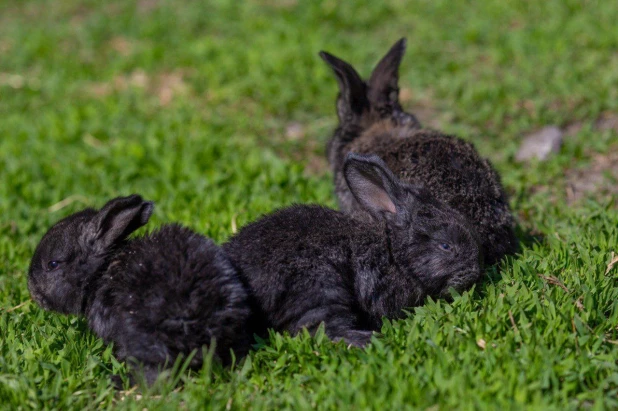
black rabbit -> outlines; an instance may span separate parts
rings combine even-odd
[[[29,271],[28,286],[33,299],[43,308],[67,314],[85,315],[91,329],[107,342],[114,342],[117,357],[142,368],[147,382],[152,384],[161,368],[172,364],[179,355],[187,356],[194,350],[198,350],[189,365],[196,368],[203,361],[202,347],[210,345],[213,338],[216,342],[215,355],[225,363],[231,360],[230,348],[242,356],[249,348],[252,336],[247,324],[250,314],[247,292],[237,273],[223,251],[210,240],[178,225],[164,225],[159,230],[140,238],[126,239],[132,232],[148,222],[154,205],[137,195],[112,199],[100,211],[86,209],[57,222],[43,237],[34,254]]]
[[[360,206],[371,215],[372,221],[362,222],[340,212],[323,207],[298,205],[280,210],[244,227],[224,245],[224,249],[247,282],[258,305],[267,317],[268,325],[278,331],[288,331],[293,334],[305,327],[312,332],[324,321],[327,335],[334,340],[343,339],[349,343],[361,346],[369,342],[372,331],[380,329],[382,317],[395,318],[402,316],[404,308],[420,305],[426,296],[439,297],[448,296],[450,287],[460,291],[468,289],[481,277],[481,253],[476,233],[461,215],[437,201],[425,189],[400,182],[378,157],[349,154],[342,171],[346,184]]]
[[[504,256],[516,252],[518,248],[518,241],[514,233],[514,221],[499,176],[487,160],[479,156],[473,145],[458,138],[435,131],[424,129],[413,115],[404,112],[399,102],[398,71],[406,46],[405,39],[400,39],[377,65],[369,80],[365,83],[351,65],[326,52],[319,54],[335,73],[340,91],[337,101],[339,124],[327,147],[329,161],[334,172],[335,188],[341,209],[361,219],[369,218],[349,191],[343,176],[344,159],[348,153],[375,154],[384,160],[390,169],[404,182],[425,186],[438,200],[446,203],[469,219],[479,234],[482,244],[486,263],[495,264]]]

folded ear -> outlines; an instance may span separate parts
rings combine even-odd
[[[398,214],[404,212],[405,208],[402,206],[404,193],[401,187],[401,184],[384,162],[377,155],[362,155],[351,153],[346,157],[344,168],[344,176],[350,190],[360,205],[376,219],[382,219],[389,214]]]
[[[144,201],[140,195],[132,195],[127,197],[119,197],[108,202],[97,214],[91,222],[91,236],[89,236],[98,249],[105,249],[111,246],[115,243],[123,240],[136,230],[147,223],[154,209],[154,204],[148,201]]]
[[[377,65],[372,74],[368,83],[368,99],[372,108],[383,114],[389,114],[395,111],[401,111],[401,107],[399,103],[398,96],[399,91],[398,84],[398,76],[399,67],[406,49],[406,39],[402,38],[392,46],[388,52]]]
[[[322,50],[319,55],[331,68],[335,74],[339,85],[340,92],[337,104],[337,110],[340,122],[342,125],[358,123],[360,115],[369,109],[369,105],[366,94],[367,86],[353,67],[346,62]]]

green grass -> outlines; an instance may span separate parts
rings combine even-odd
[[[589,167],[595,157],[617,152],[618,132],[594,128],[595,120],[605,113],[618,113],[618,8],[610,1],[549,0],[540,2],[492,0],[472,3],[441,0],[405,2],[267,1],[27,1],[5,0],[0,7],[0,406],[6,408],[193,408],[453,409],[618,407],[618,265],[606,274],[612,251],[618,251],[618,213],[610,197],[596,192],[575,203],[569,201],[565,170]],[[273,335],[231,369],[207,365],[199,374],[181,374],[180,389],[168,382],[152,392],[115,392],[109,375],[127,376],[126,367],[115,360],[110,348],[88,331],[84,320],[44,312],[29,300],[25,275],[35,244],[54,221],[85,206],[100,206],[110,197],[137,192],[158,204],[151,226],[177,220],[221,242],[231,235],[233,226],[241,226],[266,212],[296,202],[315,202],[335,206],[330,173],[323,158],[323,147],[335,123],[336,80],[316,54],[323,48],[352,62],[365,76],[393,42],[405,35],[409,41],[399,81],[407,96],[403,106],[419,114],[420,119],[474,142],[501,172],[526,243],[522,253],[503,263],[487,281],[451,302],[432,301],[412,311],[408,319],[385,324],[380,337],[364,351],[329,342],[323,337]],[[512,160],[523,134],[547,124],[582,126],[566,137],[562,151],[546,162],[522,166]]]

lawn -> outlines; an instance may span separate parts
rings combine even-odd
[[[618,408],[618,265],[611,267],[613,252],[618,252],[618,69],[618,7],[611,1],[548,0],[540,2],[492,0],[472,3],[437,0],[351,2],[282,0],[193,2],[188,0],[36,1],[4,0],[0,6],[0,408],[95,408],[334,409],[520,409]],[[230,370],[211,363],[195,374],[184,373],[150,391],[114,389],[109,376],[119,374],[128,382],[127,368],[113,357],[112,348],[90,333],[83,319],[44,312],[30,300],[25,277],[30,258],[43,233],[59,218],[88,206],[100,207],[108,198],[137,192],[157,205],[148,229],[176,220],[222,243],[239,227],[273,209],[298,202],[336,205],[323,147],[335,125],[336,80],[317,54],[323,48],[351,62],[365,76],[397,38],[409,38],[400,78],[402,104],[425,124],[470,140],[500,171],[518,221],[522,252],[489,271],[485,282],[451,301],[429,301],[404,320],[384,324],[381,334],[365,351],[335,344],[322,337],[272,335]],[[514,157],[524,136],[548,124],[564,129],[564,147],[545,162],[517,163]]]

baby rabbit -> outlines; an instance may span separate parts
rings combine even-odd
[[[400,39],[378,64],[367,83],[363,80],[351,65],[324,51],[319,54],[335,73],[340,91],[337,101],[339,124],[328,144],[328,156],[334,175],[336,191],[341,209],[364,220],[369,218],[347,187],[343,174],[344,159],[348,153],[375,154],[382,158],[393,172],[405,182],[424,186],[440,201],[444,202],[467,217],[479,234],[486,262],[492,264],[498,262],[503,256],[517,252],[518,242],[513,230],[514,222],[499,176],[487,160],[479,156],[473,145],[456,137],[421,128],[420,124],[414,116],[403,111],[398,99],[398,69],[405,50],[405,39]]]
[[[244,227],[222,247],[246,280],[259,308],[265,313],[268,325],[278,331],[288,331],[293,334],[305,327],[313,333],[322,321],[328,336],[335,340],[342,339],[351,344],[362,346],[368,343],[373,330],[380,330],[382,317],[397,318],[403,315],[403,309],[421,304],[426,296],[439,297],[448,296],[449,287],[463,292],[481,278],[481,252],[475,232],[461,215],[434,199],[429,192],[421,187],[400,182],[377,155],[365,156],[350,153],[341,171],[347,187],[361,208],[371,215],[371,221],[361,222],[341,212],[319,206],[296,205],[275,212]]]
[[[136,195],[112,199],[101,210],[85,209],[58,222],[44,235],[33,256],[29,270],[28,287],[33,299],[43,308],[66,314],[86,315],[90,329],[107,342],[114,342],[117,358],[130,360],[144,371],[144,377],[149,384],[155,381],[160,367],[172,364],[179,355],[186,356],[197,350],[189,366],[198,367],[203,360],[202,347],[216,341],[215,355],[225,363],[231,361],[230,349],[242,356],[249,348],[251,334],[247,326],[250,311],[246,289],[225,254],[210,240],[178,225],[164,225],[158,231],[139,238],[126,239],[132,232],[147,223],[153,211],[153,204]]]

